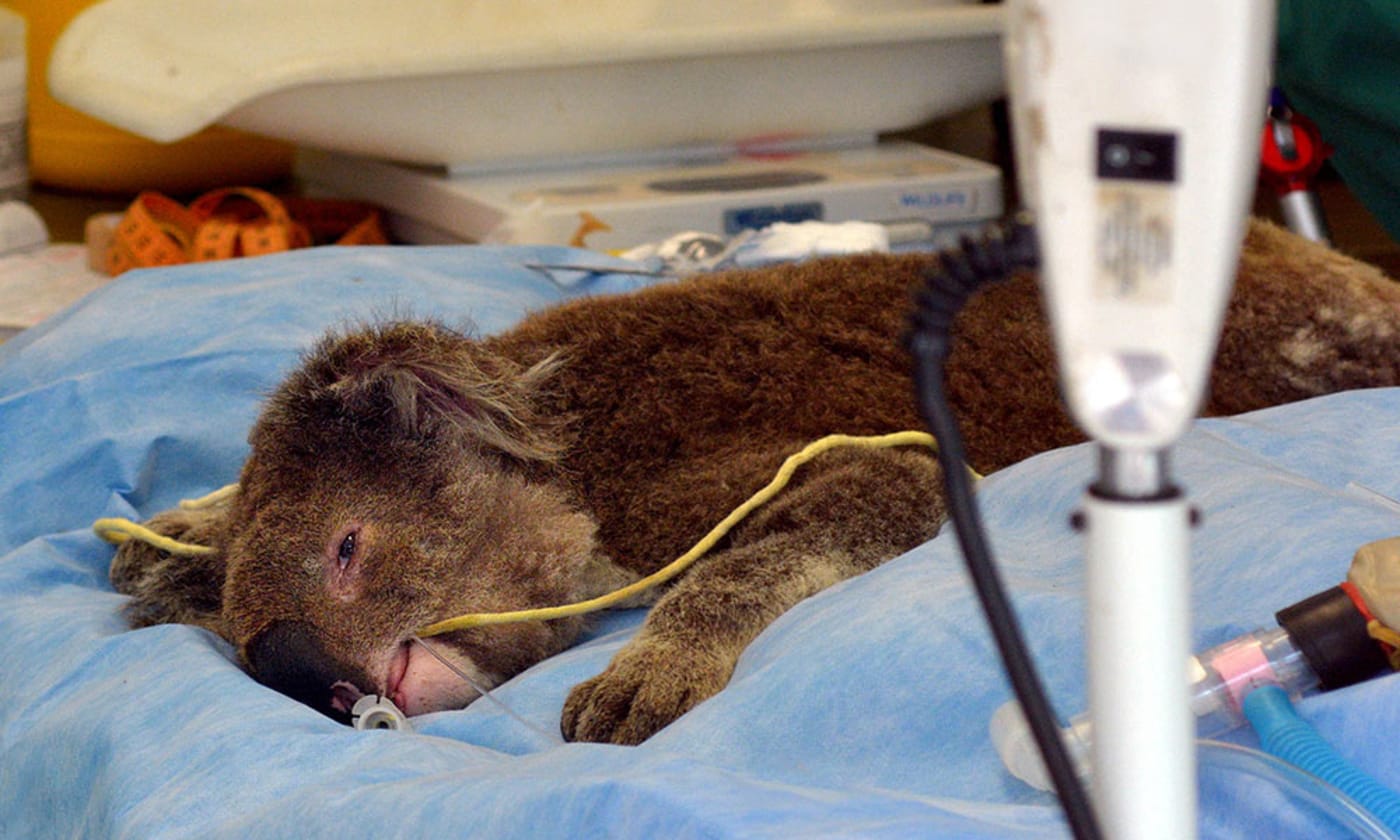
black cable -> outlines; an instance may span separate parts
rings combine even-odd
[[[916,297],[917,306],[907,343],[915,361],[914,376],[919,408],[937,442],[949,512],[971,578],[1001,656],[1009,680],[1033,734],[1074,836],[1080,840],[1096,840],[1102,836],[1086,791],[1061,740],[1059,723],[1047,698],[992,557],[970,481],[962,438],[945,390],[944,365],[951,351],[953,321],[965,302],[982,286],[1039,265],[1038,248],[1032,226],[1019,218],[977,240],[964,238],[960,247],[943,252]]]

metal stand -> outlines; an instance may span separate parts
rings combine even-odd
[[[1101,826],[1108,837],[1178,839],[1196,837],[1197,825],[1194,738],[1189,689],[1182,665],[1190,657],[1189,538],[1191,515],[1186,499],[1167,479],[1164,452],[1124,452],[1101,448],[1101,477],[1087,494],[1084,507],[1087,548],[1089,695],[1095,736],[1093,740],[1094,799]]]

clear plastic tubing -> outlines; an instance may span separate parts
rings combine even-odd
[[[1400,836],[1354,799],[1335,786],[1300,768],[1264,751],[1221,741],[1200,738],[1197,742],[1197,762],[1202,770],[1225,771],[1247,775],[1267,782],[1297,801],[1312,807],[1328,817],[1340,828],[1346,829],[1362,840],[1400,840]],[[1037,780],[1021,777],[1042,790],[1049,790],[1048,779]],[[1086,743],[1078,755],[1084,756],[1086,765],[1088,752]],[[1034,742],[1028,742],[1029,751],[1034,752]],[[1066,728],[1067,738],[1073,737]],[[1088,768],[1081,764],[1081,772]]]
[[[1354,832],[1358,837],[1400,840],[1400,836],[1335,785],[1266,752],[1207,739],[1247,724],[1242,702],[1256,687],[1277,686],[1285,695],[1295,700],[1320,688],[1319,679],[1283,628],[1251,632],[1188,659],[1191,682],[1192,710],[1198,720],[1198,759],[1203,766],[1242,772],[1266,780],[1325,813],[1339,825]],[[1017,704],[1012,700],[998,709],[991,722],[991,736],[1006,768],[1020,779],[1041,790],[1052,790],[1036,747]],[[1079,714],[1061,732],[1081,776],[1090,779],[1090,746],[1092,731],[1087,714]]]
[[[1198,741],[1198,763],[1204,768],[1239,772],[1270,782],[1277,788],[1314,807],[1331,818],[1338,827],[1346,829],[1362,840],[1400,840],[1399,836],[1352,798],[1336,787],[1286,761],[1259,750],[1224,742],[1204,739]]]
[[[1242,699],[1253,689],[1265,685],[1278,685],[1291,697],[1296,699],[1319,688],[1319,680],[1283,628],[1260,630],[1239,637],[1188,659],[1188,668],[1191,681],[1191,708],[1197,720],[1197,736],[1210,739],[1247,723],[1241,708]],[[1004,764],[1012,774],[1042,791],[1052,789],[1034,741],[1014,700],[997,710],[991,721],[991,736]],[[1074,717],[1062,733],[1081,777],[1088,778],[1092,732],[1087,712]]]

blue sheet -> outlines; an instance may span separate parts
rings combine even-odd
[[[325,326],[387,313],[430,315],[490,332],[563,297],[644,282],[627,275],[551,275],[524,264],[607,260],[562,248],[319,249],[259,259],[133,273],[0,348],[0,831],[3,837],[838,837],[1060,837],[1065,830],[1054,801],[1005,774],[987,736],[987,720],[1009,694],[949,534],[799,606],[770,628],[745,654],[729,687],[638,748],[562,743],[555,733],[568,687],[600,670],[641,620],[637,610],[603,617],[584,643],[520,675],[494,693],[510,712],[488,701],[415,719],[417,733],[352,731],[250,680],[223,641],[189,626],[126,629],[106,574],[113,550],[91,534],[89,524],[101,516],[143,517],[234,480],[259,401]],[[1195,427],[1176,455],[1177,468],[1206,517],[1195,538],[1195,640],[1199,649],[1272,622],[1273,611],[1338,582],[1359,545],[1400,532],[1400,391],[1355,392]],[[985,479],[980,492],[993,540],[1057,707],[1066,716],[1084,707],[1080,541],[1065,524],[1091,471],[1091,453],[1082,447],[1045,454]],[[1400,787],[1400,755],[1387,735],[1400,729],[1400,682],[1388,677],[1303,701],[1299,708],[1344,754],[1388,784]],[[1202,774],[1205,837],[1346,837],[1319,813],[1246,774],[1207,767]]]

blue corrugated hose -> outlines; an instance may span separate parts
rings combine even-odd
[[[1347,762],[1307,723],[1298,716],[1286,693],[1277,686],[1265,686],[1250,692],[1243,701],[1243,712],[1258,735],[1265,751],[1293,764],[1336,787],[1351,797],[1392,830],[1400,831],[1400,796]]]

